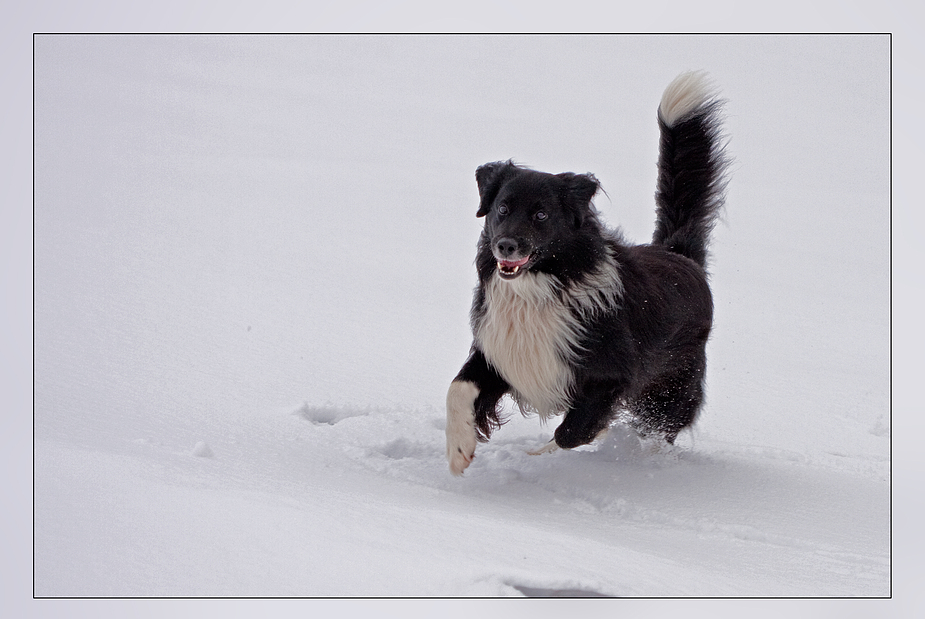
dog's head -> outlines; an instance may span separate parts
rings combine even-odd
[[[477,217],[486,217],[484,237],[497,264],[497,272],[503,279],[513,279],[532,268],[541,268],[544,261],[554,260],[557,248],[563,249],[590,218],[596,221],[590,202],[600,186],[594,175],[565,173],[555,175],[528,169],[508,161],[484,164],[477,169],[476,176],[480,199]]]

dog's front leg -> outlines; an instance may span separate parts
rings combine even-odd
[[[487,441],[493,428],[499,427],[501,423],[497,411],[497,403],[510,387],[488,363],[481,351],[475,348],[467,361],[451,384],[447,394],[446,452],[450,470],[455,475],[461,475],[473,460],[477,441]]]
[[[620,390],[617,384],[608,382],[583,385],[562,423],[556,430],[554,434],[554,441],[560,448],[569,449],[591,443],[606,431],[614,414],[614,403]]]

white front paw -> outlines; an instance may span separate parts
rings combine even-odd
[[[474,457],[477,441],[475,426],[474,403],[480,391],[471,381],[452,381],[447,396],[447,419],[446,434],[447,456],[451,473],[458,476],[470,465]]]
[[[466,441],[456,442],[448,436],[447,445],[447,458],[449,462],[449,467],[452,474],[458,476],[462,475],[464,471],[471,463],[474,458],[475,440],[473,439],[470,444]]]
[[[536,449],[527,451],[527,455],[540,455],[554,452],[559,448],[557,444],[554,439],[544,445]]]

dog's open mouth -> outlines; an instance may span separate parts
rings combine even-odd
[[[529,256],[516,261],[502,260],[498,260],[497,263],[498,272],[501,277],[507,279],[512,279],[516,277],[520,274],[522,269],[529,261],[530,257]]]

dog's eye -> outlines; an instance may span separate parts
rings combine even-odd
[[[543,211],[537,211],[534,216],[536,220],[541,221],[543,221],[547,219],[548,215]]]
[[[503,204],[499,206],[497,210],[499,215],[503,216],[508,214],[509,212],[509,207],[504,204]]]

